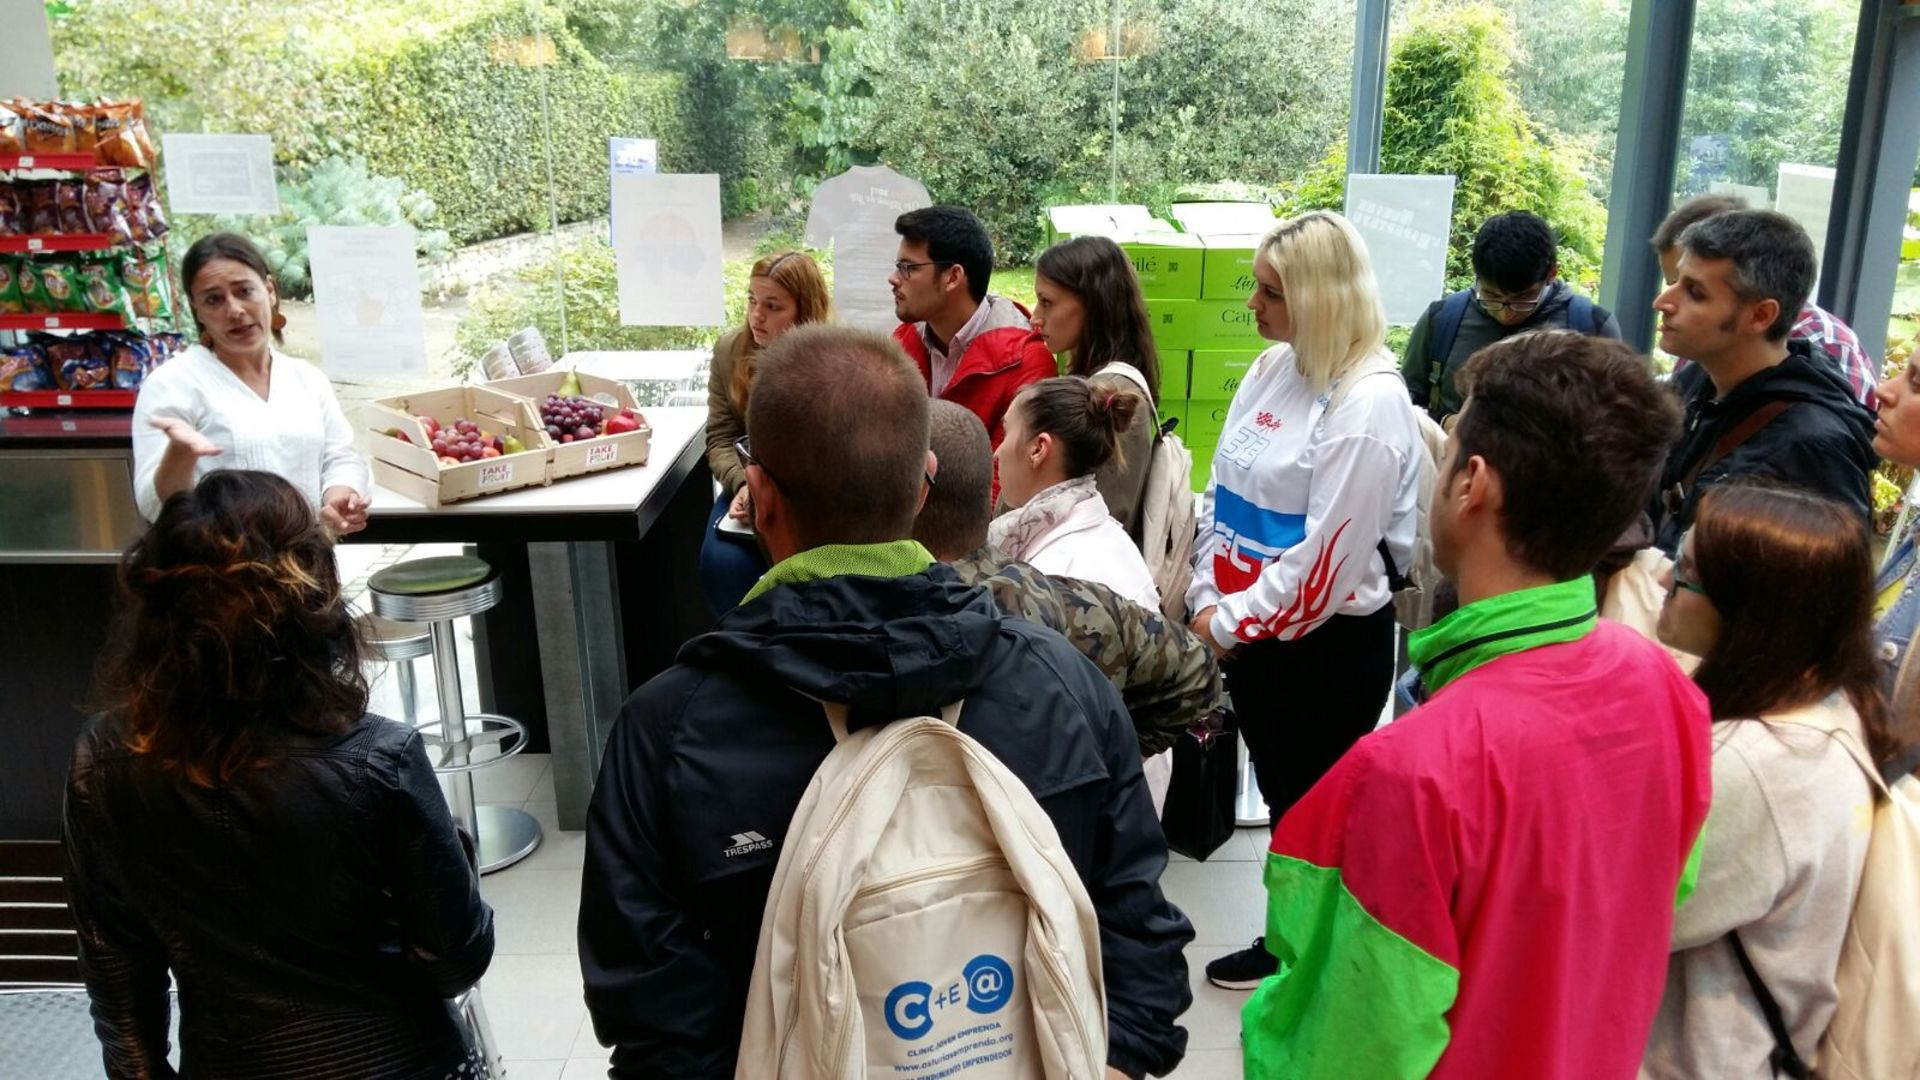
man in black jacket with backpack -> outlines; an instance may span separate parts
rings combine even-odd
[[[1872,447],[1873,417],[1858,404],[1844,378],[1804,340],[1790,340],[1790,332],[1814,285],[1816,269],[1813,243],[1796,221],[1772,211],[1744,210],[1718,214],[1688,227],[1679,239],[1678,279],[1654,301],[1661,318],[1659,344],[1664,351],[1693,361],[1673,378],[1685,410],[1682,436],[1670,454],[1652,508],[1655,546],[1675,557],[1703,492],[1731,478],[1756,478],[1799,488],[1842,502],[1866,518],[1871,512],[1871,472],[1878,459]]]
[[[1023,781],[1052,823],[1097,912],[1108,1021],[1108,1077],[1164,1074],[1184,1056],[1185,1031],[1174,1022],[1192,1000],[1182,950],[1194,931],[1158,886],[1168,855],[1143,779],[1133,725],[1117,691],[1095,666],[1056,633],[1002,613],[985,590],[966,585],[909,536],[932,473],[925,384],[896,344],[862,331],[813,325],[788,332],[761,354],[741,445],[760,535],[775,566],[714,632],[689,642],[673,667],[631,695],[611,734],[589,812],[578,934],[586,997],[598,1040],[613,1047],[613,1076],[732,1077],[763,913],[792,815],[818,766],[836,744],[821,702],[847,705],[849,731],[930,714],[964,698],[958,725]]]
[[[1534,214],[1516,210],[1490,216],[1477,231],[1470,253],[1475,285],[1433,302],[1414,325],[1402,359],[1402,374],[1415,405],[1426,410],[1436,422],[1446,422],[1461,408],[1462,396],[1454,380],[1459,369],[1481,348],[1514,335],[1545,329],[1570,329],[1586,335],[1620,339],[1619,321],[1559,277],[1557,237],[1548,222]]]

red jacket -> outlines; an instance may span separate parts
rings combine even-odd
[[[969,342],[945,390],[936,396],[967,408],[984,422],[996,450],[1004,436],[1004,415],[1017,393],[1030,383],[1060,374],[1058,365],[1039,334],[1024,326],[988,329]],[[931,390],[931,360],[918,323],[902,323],[895,329],[894,338],[918,366]],[[1027,309],[1009,300],[1024,316]]]

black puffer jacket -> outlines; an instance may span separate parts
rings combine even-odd
[[[947,566],[904,578],[840,577],[779,587],[729,613],[717,631],[688,643],[677,664],[630,697],[610,737],[589,814],[580,919],[580,953],[588,1003],[600,1042],[614,1046],[613,1074],[620,1077],[731,1078],[762,915],[789,822],[811,777],[835,743],[817,699],[849,704],[851,728],[929,714],[964,696],[961,726],[1024,780],[1054,824],[1098,911],[1109,1017],[1109,1062],[1133,1076],[1170,1071],[1184,1053],[1185,1031],[1174,1022],[1192,1000],[1181,948],[1194,936],[1188,920],[1164,898],[1158,882],[1168,856],[1148,797],[1132,724],[1113,685],[1063,637],[1000,612],[986,590],[964,586]]]
[[[1728,479],[1757,478],[1809,491],[1853,507],[1865,521],[1871,511],[1870,474],[1879,459],[1872,446],[1873,420],[1829,362],[1815,360],[1806,341],[1789,342],[1789,355],[1782,363],[1751,376],[1717,401],[1715,388],[1701,364],[1688,364],[1672,380],[1685,410],[1681,438],[1669,454],[1651,510],[1655,545],[1674,556],[1705,492]],[[1697,462],[1707,460],[1717,442],[1760,408],[1778,400],[1793,404],[1723,457],[1700,470],[1682,498],[1678,491]]]
[[[212,789],[200,789],[130,753],[112,721],[94,721],[77,740],[64,810],[67,877],[80,936],[83,970],[109,1077],[168,1077],[168,971],[177,979],[181,1002],[182,1076],[440,1078],[458,1070],[468,1051],[447,1000],[475,984],[491,962],[495,927],[415,730],[371,715],[339,738],[276,733],[266,764]]]

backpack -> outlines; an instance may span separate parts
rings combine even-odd
[[[1815,1068],[1809,1071],[1792,1046],[1777,1003],[1747,958],[1736,933],[1731,945],[1777,1041],[1773,1059],[1777,1069],[1793,1076],[1817,1075],[1824,1080],[1876,1080],[1920,1076],[1920,1036],[1915,1033],[1915,1018],[1920,1016],[1920,922],[1915,919],[1916,898],[1920,898],[1920,780],[1906,774],[1890,785],[1851,733],[1831,728],[1829,735],[1842,743],[1877,791],[1864,868],[1836,970],[1837,1005],[1819,1046]]]
[[[1422,629],[1433,621],[1434,590],[1442,578],[1433,561],[1430,516],[1440,461],[1444,458],[1447,435],[1426,411],[1413,409],[1422,444],[1416,452],[1416,533],[1410,567],[1398,568],[1383,535],[1377,549],[1385,567],[1396,610],[1396,621],[1407,630]],[[1376,375],[1401,376],[1399,368],[1384,354],[1376,353],[1363,360],[1336,383],[1321,419],[1335,412],[1359,380]]]
[[[1095,1077],[1106,1068],[1107,1023],[1098,920],[1091,901],[1050,820],[1023,782],[957,725],[961,703],[947,706],[941,717],[901,720],[847,734],[845,706],[822,702],[838,743],[818,769],[792,817],[763,916],[735,1076],[739,1080],[853,1080],[963,1074],[970,1080]]]
[[[1138,543],[1161,600],[1161,610],[1170,619],[1184,626],[1186,619],[1185,595],[1192,576],[1192,555],[1196,537],[1195,499],[1191,490],[1192,454],[1173,432],[1179,421],[1175,416],[1162,423],[1155,435],[1138,516]],[[1152,400],[1143,372],[1122,361],[1105,365],[1097,375],[1114,375],[1135,383]]]
[[[1430,415],[1440,408],[1442,388],[1453,346],[1473,298],[1471,289],[1448,294],[1431,312],[1426,354],[1430,372],[1430,379],[1427,411]],[[1567,328],[1588,336],[1596,334],[1609,316],[1588,298],[1576,292],[1571,294],[1567,314]]]

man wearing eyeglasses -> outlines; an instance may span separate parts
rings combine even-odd
[[[991,240],[983,223],[966,208],[936,205],[899,216],[895,227],[900,236],[899,255],[889,279],[899,325],[893,336],[919,368],[932,397],[957,403],[981,418],[996,449],[1004,436],[1004,414],[1019,390],[1030,383],[1058,374],[1058,365],[1041,337],[1031,329],[1027,310],[1013,300],[988,293],[994,258]]]
[[[1403,358],[1402,371],[1413,401],[1443,425],[1459,411],[1463,399],[1455,385],[1455,374],[1470,356],[1485,346],[1514,335],[1544,329],[1571,329],[1590,336],[1620,339],[1618,320],[1558,278],[1557,240],[1551,227],[1539,216],[1523,211],[1508,211],[1488,219],[1477,232],[1470,257],[1476,284],[1433,303],[1415,324]]]

